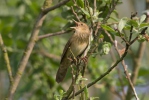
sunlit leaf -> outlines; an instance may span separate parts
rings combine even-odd
[[[144,28],[149,26],[149,23],[141,23],[140,26],[140,28]]]
[[[134,20],[130,20],[126,23],[131,26],[138,27],[139,26],[137,22]]]
[[[84,8],[81,8],[81,11],[88,17],[90,17],[89,11],[88,13]]]
[[[85,86],[84,93],[85,91],[85,96],[86,100],[89,98],[89,94],[87,86]]]
[[[146,19],[146,15],[143,14],[140,18],[140,24]]]
[[[109,53],[111,46],[112,46],[110,42],[103,42],[102,46],[101,55],[105,55]]]
[[[84,0],[77,0],[77,5],[81,7],[82,8],[84,8]]]
[[[99,97],[90,97],[90,100],[99,100]]]
[[[121,19],[118,25],[118,30],[121,32],[125,26],[127,21],[127,18],[125,17]]]
[[[106,30],[111,32],[115,32],[116,31],[112,28],[106,25],[101,25],[102,28]]]

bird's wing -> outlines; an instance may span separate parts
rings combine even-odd
[[[71,45],[71,37],[68,42],[66,44],[62,54],[60,63],[62,63],[62,61],[64,57],[69,49],[69,48]]]

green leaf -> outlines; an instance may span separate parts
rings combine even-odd
[[[99,97],[90,97],[90,100],[99,100]]]
[[[146,19],[146,15],[143,14],[140,18],[140,22],[139,20],[140,24]]]
[[[59,100],[59,96],[58,95],[54,95],[54,99],[57,100]]]
[[[138,27],[139,26],[137,22],[134,20],[130,20],[126,23],[131,26]]]
[[[140,29],[144,28],[149,26],[149,23],[141,23],[140,25]]]
[[[149,26],[146,31],[147,34],[149,34]]]
[[[76,81],[76,84],[79,84],[82,77],[83,76],[79,73],[78,77]]]
[[[138,42],[144,42],[145,41],[145,37],[141,35],[139,35],[138,40]]]
[[[66,5],[70,7],[74,5],[73,1],[71,0],[66,4]]]
[[[110,27],[106,25],[101,25],[102,28],[106,30],[111,32],[115,32],[115,30]]]
[[[127,18],[125,17],[121,19],[118,25],[118,30],[121,32],[125,26],[127,21]]]
[[[81,7],[82,8],[84,8],[84,0],[77,0],[77,5]]]
[[[85,97],[86,99],[84,100],[88,100],[89,96],[88,90],[86,85],[85,87],[84,92],[85,93]]]
[[[81,11],[88,17],[90,17],[90,14],[83,8],[81,8]]]
[[[111,46],[112,46],[110,42],[103,42],[102,46],[101,55],[105,55],[109,53]]]

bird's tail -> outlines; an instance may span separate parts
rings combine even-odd
[[[65,77],[65,76],[67,72],[68,67],[61,65],[60,66],[57,72],[56,76],[56,80],[58,83],[62,82]]]

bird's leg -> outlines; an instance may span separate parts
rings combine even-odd
[[[71,57],[73,61],[71,62],[74,63],[76,66],[77,64],[77,59],[73,53],[70,47],[69,48],[71,55]]]
[[[82,57],[81,59],[84,63],[85,65],[88,61],[88,57],[86,56]]]

